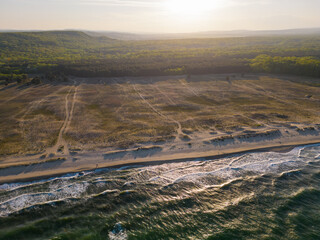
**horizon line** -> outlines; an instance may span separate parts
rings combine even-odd
[[[283,31],[287,31],[308,30],[320,30],[320,25],[319,27],[315,27],[295,28],[271,29],[244,29],[222,30],[208,30],[204,31],[184,32],[137,32],[111,30],[101,30],[79,29],[67,29],[69,28],[63,29],[0,29],[0,32],[45,32],[64,31],[72,31],[91,32],[95,32],[116,33],[137,34],[155,35],[170,34],[185,34],[206,33],[222,33],[243,32],[254,32]]]

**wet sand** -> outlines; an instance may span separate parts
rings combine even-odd
[[[320,143],[320,136],[305,137],[295,137],[280,144],[279,139],[272,141],[268,141],[250,144],[250,143],[233,144],[223,148],[213,150],[203,151],[194,149],[191,151],[169,153],[171,152],[162,151],[154,154],[139,153],[133,157],[130,155],[126,157],[122,155],[114,158],[105,159],[106,153],[100,152],[93,152],[79,153],[77,156],[77,160],[65,160],[61,159],[56,161],[31,164],[32,165],[20,165],[4,167],[0,168],[0,183],[24,182],[54,177],[64,175],[70,173],[74,173],[99,169],[104,168],[118,168],[127,166],[129,167],[145,165],[152,165],[171,162],[175,162],[199,160],[199,159],[208,160],[216,159],[236,154],[242,154],[252,152],[288,152],[295,147],[300,146]],[[119,152],[129,153],[129,150],[124,150]],[[137,149],[134,151],[142,151]],[[106,156],[110,156],[109,152]],[[148,149],[143,150],[148,151]]]

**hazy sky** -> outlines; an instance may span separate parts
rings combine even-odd
[[[0,29],[19,29],[24,30],[37,29],[41,30],[62,29],[112,30],[117,31],[142,32],[188,32],[214,30],[225,30],[246,29],[251,30],[320,27],[320,0],[0,0]]]

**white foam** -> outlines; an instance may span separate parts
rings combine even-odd
[[[287,171],[294,171],[299,169],[308,163],[306,159],[300,158],[302,150],[309,152],[320,150],[316,149],[320,144],[316,144],[314,145],[298,147],[287,153],[277,153],[269,152],[244,154],[240,156],[223,158],[223,159],[203,161],[196,164],[184,163],[172,163],[165,166],[154,166],[149,168],[150,171],[158,172],[157,176],[150,178],[153,182],[163,182],[163,179],[172,179],[172,183],[174,184],[187,181],[205,185],[207,181],[213,181],[216,176],[219,180],[224,179],[227,181],[241,177],[246,177],[250,172],[250,175],[273,174],[278,174]]]
[[[22,194],[6,200],[0,203],[0,216],[5,216],[11,213],[16,212],[21,210],[35,205],[40,204],[46,203],[52,201],[58,201],[70,198],[80,198],[87,188],[89,184],[86,182],[81,182],[79,183],[75,183],[67,185],[62,185],[60,188],[52,186],[50,188],[51,191],[47,192],[39,192],[26,194]]]
[[[139,184],[148,182],[162,186],[168,186],[172,184],[178,184],[182,182],[192,182],[199,185],[199,189],[211,187],[220,187],[233,181],[239,179],[248,178],[248,176],[260,176],[263,174],[284,174],[297,171],[307,164],[312,159],[320,160],[319,148],[320,144],[298,147],[287,153],[274,153],[270,152],[245,154],[213,160],[200,160],[171,163],[142,167],[131,169],[122,176],[121,181],[110,174],[110,169],[97,170],[65,175],[64,176],[26,183],[20,183],[4,184],[0,185],[0,190],[3,190],[0,195],[0,216],[4,216],[17,211],[40,204],[74,198],[88,198],[108,193],[116,193],[120,189],[107,189],[109,185],[107,182],[112,182],[119,181],[119,187],[124,186],[131,189]],[[87,189],[92,186],[95,192],[90,196],[87,195]],[[90,176],[93,173],[105,174],[100,177],[94,175]],[[129,168],[121,168],[113,170],[126,170]],[[117,239],[118,235],[114,235],[112,239]]]
[[[108,236],[110,240],[124,240],[128,239],[128,236],[126,232],[121,232],[117,234],[113,233],[114,232],[109,232]]]

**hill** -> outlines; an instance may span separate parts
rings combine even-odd
[[[82,32],[76,31],[50,31],[46,32],[20,32],[4,33],[0,33],[0,48],[9,48],[13,50],[19,48],[19,50],[23,50],[24,47],[46,47],[50,46],[55,47],[74,48],[95,46],[97,44],[107,44],[117,41],[106,37],[93,37],[86,34]]]

